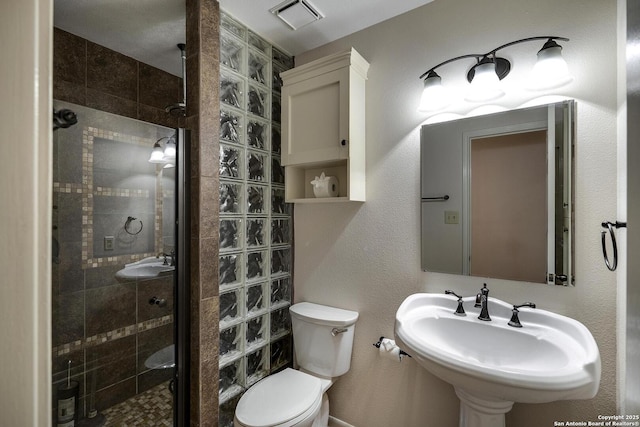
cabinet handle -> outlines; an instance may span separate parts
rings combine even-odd
[[[347,142],[345,139],[342,139],[341,141],[341,145],[344,146],[346,146]]]

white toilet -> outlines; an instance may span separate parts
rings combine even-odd
[[[357,312],[306,302],[301,302],[290,307],[295,354],[299,370],[289,368],[265,378],[249,388],[241,398],[236,408],[234,423],[235,427],[326,427],[328,423],[329,405],[326,392],[336,378],[349,371],[353,342],[355,323],[359,317]]]

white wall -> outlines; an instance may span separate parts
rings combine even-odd
[[[421,426],[456,427],[458,402],[450,386],[440,381],[409,360],[396,364],[379,358],[371,344],[381,335],[392,336],[395,311],[405,297],[419,291],[441,292],[448,287],[468,296],[476,293],[484,279],[421,272],[419,234],[419,127],[427,117],[416,112],[421,86],[418,76],[427,68],[452,57],[468,53],[480,53],[516,39],[539,35],[558,35],[570,38],[562,51],[577,80],[557,93],[577,99],[576,266],[576,288],[559,288],[500,280],[486,280],[493,296],[514,303],[532,300],[542,308],[575,317],[589,327],[599,344],[604,370],[599,394],[592,401],[575,401],[538,405],[516,404],[507,418],[508,425],[521,427],[548,426],[556,420],[596,420],[598,414],[616,414],[616,275],[605,269],[600,250],[600,221],[616,218],[617,175],[616,88],[616,0],[476,0],[437,0],[421,8],[296,57],[298,65],[353,46],[371,63],[367,85],[367,201],[363,204],[296,205],[295,213],[295,298],[360,311],[351,370],[330,389],[331,414],[358,427]],[[514,71],[504,82],[520,80],[535,61],[535,53],[543,43],[520,44],[501,52],[513,62]],[[439,69],[441,77],[460,85],[469,63],[461,61]],[[500,104],[511,109],[534,96],[511,87],[512,94],[500,100]],[[450,111],[465,114],[473,107],[464,104]]]
[[[51,135],[52,119],[51,96],[51,62],[52,0],[3,0],[0,4],[0,39],[7,41],[3,48],[4,59],[0,69],[0,94],[4,107],[0,116],[1,144],[3,164],[0,168],[0,275],[0,426],[45,427],[50,425],[51,336],[50,329],[51,304],[50,291],[51,241]]]

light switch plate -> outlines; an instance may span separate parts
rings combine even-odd
[[[445,224],[459,224],[459,212],[457,211],[445,211]]]
[[[113,251],[114,249],[114,240],[115,240],[114,236],[105,236],[104,239],[104,250],[107,251]]]

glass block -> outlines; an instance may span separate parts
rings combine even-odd
[[[272,130],[271,134],[272,136],[271,141],[271,145],[272,153],[277,154],[281,154],[281,131],[279,127],[273,126],[272,125]]]
[[[247,280],[263,279],[266,275],[266,267],[268,259],[267,252],[265,251],[258,252],[251,252],[247,254],[247,259],[246,276]]]
[[[242,243],[241,234],[242,220],[238,219],[221,219],[220,222],[219,236],[220,248],[221,251],[236,250],[240,249]]]
[[[220,36],[220,63],[233,70],[243,74],[243,70],[242,65],[245,52],[245,47],[243,43],[223,31]]]
[[[266,307],[266,301],[265,296],[267,283],[263,283],[246,287],[246,310],[247,316],[252,316],[260,313],[265,311]]]
[[[264,90],[259,88],[256,86],[249,84],[247,100],[247,112],[254,114],[261,117],[268,117],[268,112],[267,110],[269,105],[268,101],[269,101],[268,93]]]
[[[219,352],[220,358],[220,364],[224,364],[228,361],[233,359],[241,354],[243,349],[243,324],[238,324],[221,330],[219,335],[220,339],[220,348]]]
[[[219,173],[222,178],[242,178],[243,174],[242,163],[242,149],[239,148],[221,144],[220,147],[220,169]],[[240,199],[236,199],[236,204]]]
[[[252,151],[247,152],[247,159],[248,179],[256,181],[266,181],[266,156],[260,153]]]
[[[265,237],[267,230],[265,225],[266,219],[260,218],[247,218],[246,237],[246,242],[248,247],[257,247],[264,246],[266,242],[266,238]]]
[[[289,208],[290,210],[289,204],[285,203],[285,194],[284,189],[274,188],[271,193],[272,195],[271,199],[272,205],[272,213],[279,214],[289,214]]]
[[[246,339],[246,346],[248,352],[255,348],[266,344],[267,335],[268,327],[268,316],[260,316],[247,320],[245,327]]]
[[[221,140],[239,144],[243,142],[243,118],[241,114],[230,110],[222,109],[221,107],[220,116],[220,138]]]
[[[219,205],[219,210],[221,214],[241,213],[243,191],[242,190],[242,184],[230,183],[223,182],[220,184]],[[224,176],[229,176],[228,173],[233,173],[233,167],[226,167]],[[224,154],[221,146],[221,167],[222,165],[222,159]],[[222,169],[219,173],[223,176]],[[238,172],[236,168],[235,172]]]
[[[277,307],[284,306],[288,306],[291,301],[291,281],[290,277],[273,280],[271,283],[271,290],[270,295],[272,308]]]
[[[271,337],[277,337],[286,334],[290,331],[291,327],[291,323],[289,311],[288,307],[284,308],[275,310],[270,313],[270,327]]]
[[[287,219],[275,219],[271,221],[271,243],[274,245],[287,244],[291,244],[290,221],[287,217]]]
[[[263,54],[268,55],[270,54],[270,49],[271,45],[266,41],[256,34],[250,30],[248,32],[248,43],[253,47],[262,52]]]
[[[272,50],[272,59],[277,62],[281,64],[285,69],[288,69],[293,68],[293,58],[283,52],[275,47],[273,47]]]
[[[269,83],[268,79],[269,71],[268,73],[269,62],[267,58],[253,51],[249,51],[248,56],[248,77],[252,80],[264,85],[268,85]]]
[[[224,29],[243,40],[245,39],[246,30],[245,26],[231,18],[229,15],[222,13],[221,18],[220,26]]]
[[[247,145],[251,147],[263,150],[267,148],[268,133],[269,127],[267,122],[262,121],[253,119],[249,119],[247,122]]]
[[[242,261],[242,255],[240,254],[223,255],[219,257],[219,282],[221,289],[228,288],[241,283],[242,277],[241,271]]]
[[[281,166],[280,159],[276,157],[272,157],[271,168],[271,182],[273,183],[284,184],[285,180],[284,172],[284,168],[285,167]]]
[[[237,289],[229,292],[221,293],[220,296],[220,328],[224,328],[242,318],[242,309],[243,305],[242,300],[244,293],[242,289]]]
[[[271,274],[288,273],[291,271],[290,264],[290,248],[284,248],[282,249],[272,250],[271,263]]]
[[[292,346],[291,337],[289,336],[276,341],[272,341],[270,345],[270,371],[273,372],[279,369],[284,366],[288,365],[291,361],[292,353]]]
[[[272,113],[272,118],[273,122],[277,123],[281,123],[281,99],[279,96],[275,95],[273,96],[272,97],[272,105],[271,109]]]
[[[265,187],[255,186],[248,186],[247,191],[247,213],[254,214],[266,213],[266,206],[264,196],[266,189]]]
[[[247,375],[246,384],[249,387],[256,382],[268,375],[268,352],[266,347],[263,347],[254,352],[247,355],[246,358]]]
[[[231,73],[225,72],[220,72],[220,101],[226,104],[240,109],[244,104],[244,92],[243,88],[244,82],[241,78]]]
[[[219,374],[219,402],[222,403],[227,401],[243,391],[243,382],[242,380],[244,376],[243,367],[243,358],[242,358],[220,369]]]
[[[272,81],[272,90],[277,92],[281,92],[282,84],[283,86],[283,81],[280,75],[281,72],[285,71],[284,67],[281,66],[275,63],[274,63],[272,67],[273,68]]]

